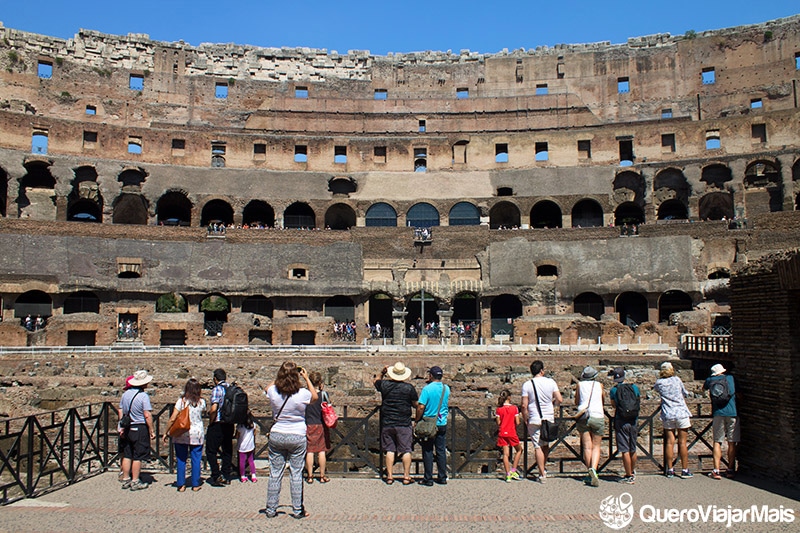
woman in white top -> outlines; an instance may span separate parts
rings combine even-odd
[[[605,431],[605,418],[603,406],[603,387],[601,383],[594,381],[599,372],[589,365],[583,371],[580,378],[580,382],[576,383],[575,401],[578,407],[577,424],[583,450],[584,462],[588,470],[588,477],[585,482],[594,487],[600,486],[597,471],[600,458],[602,437]]]
[[[203,413],[206,409],[206,402],[201,397],[201,384],[194,378],[190,378],[185,385],[184,393],[176,403],[168,427],[172,424],[180,411],[185,408],[189,408],[190,429],[182,434],[173,437],[176,459],[177,480],[176,485],[179,492],[185,492],[185,476],[187,459],[191,456],[191,486],[193,491],[201,490],[200,477],[202,458],[202,450],[204,442],[204,426],[202,418]],[[168,434],[164,434],[163,439],[167,443]]]
[[[303,469],[305,462],[307,438],[305,416],[306,406],[318,399],[317,391],[310,381],[306,371],[292,362],[287,361],[282,364],[273,383],[265,391],[270,401],[274,420],[270,433],[268,448],[270,464],[270,476],[268,484],[266,515],[271,518],[277,515],[282,479],[288,461],[291,479],[290,484],[293,511],[292,516],[299,519],[307,516],[303,503]],[[307,388],[301,388],[301,376],[304,380]]]

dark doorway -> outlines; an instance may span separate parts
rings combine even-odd
[[[663,293],[659,299],[659,322],[667,322],[672,313],[687,311],[691,311],[693,307],[691,298],[686,292],[675,290],[671,290]]]
[[[316,218],[313,209],[307,204],[300,202],[296,202],[288,207],[284,212],[284,228],[302,229],[305,228],[314,229],[316,226]]]
[[[533,207],[530,214],[530,224],[532,228],[562,228],[562,213],[560,207],[554,202],[548,200],[544,200],[536,203]]]
[[[96,331],[79,331],[71,330],[67,332],[67,346],[96,346]]]
[[[640,324],[647,321],[648,317],[648,303],[645,297],[639,293],[631,292],[625,292],[618,296],[616,302],[616,312],[619,313],[621,323],[633,329],[634,329]]]
[[[572,227],[579,227],[583,228],[590,227],[599,227],[603,226],[603,210],[597,201],[589,199],[584,199],[575,204],[572,211]]]
[[[573,304],[575,313],[601,320],[602,315],[605,313],[605,306],[602,297],[594,293],[586,292],[578,295],[574,300]]]
[[[517,206],[510,202],[503,201],[498,203],[491,208],[490,213],[490,229],[498,229],[505,228],[510,229],[514,227],[519,227],[520,223],[520,212]]]
[[[332,230],[347,230],[356,225],[356,214],[352,207],[348,205],[339,203],[332,206],[328,209],[325,215],[325,227]]]
[[[392,336],[393,322],[393,301],[390,295],[383,293],[375,293],[369,299],[369,315],[368,320],[369,324],[373,326],[380,323],[381,325],[382,334]]]
[[[243,211],[243,225],[247,225],[250,227],[262,227],[270,228],[274,227],[275,221],[275,217],[273,208],[263,201],[259,200],[253,200],[246,205]]]
[[[315,345],[315,338],[316,332],[314,331],[297,330],[292,332],[292,345]]]
[[[491,305],[491,335],[508,335],[513,337],[513,320],[522,316],[522,305],[518,297],[512,295],[504,294],[493,298]]]

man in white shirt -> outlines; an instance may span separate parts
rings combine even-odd
[[[555,409],[563,400],[557,384],[553,379],[544,376],[544,366],[542,361],[536,360],[531,364],[530,369],[533,379],[526,381],[522,387],[522,411],[528,413],[528,432],[535,450],[535,457],[539,472],[538,482],[544,483],[546,479],[545,465],[550,451],[549,442],[540,441],[540,431],[543,418],[554,423]]]

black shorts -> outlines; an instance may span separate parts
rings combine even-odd
[[[149,431],[146,424],[133,424],[128,431],[126,436],[121,439],[120,445],[123,458],[130,459],[134,461],[139,461],[148,460],[150,456],[150,442]]]

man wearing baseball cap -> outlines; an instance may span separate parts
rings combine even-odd
[[[740,427],[735,398],[735,387],[733,377],[725,374],[726,370],[723,365],[718,363],[712,366],[710,370],[711,374],[706,380],[703,386],[703,390],[708,390],[712,401],[713,427],[713,470],[708,476],[717,480],[721,479],[720,468],[722,453],[722,444],[726,439],[728,444],[727,457],[728,468],[725,474],[727,478],[733,478],[735,474],[735,462],[737,449],[740,438]]]
[[[423,418],[436,417],[437,433],[435,437],[420,441],[424,470],[424,475],[420,483],[425,486],[431,486],[435,483],[443,485],[447,483],[446,438],[447,419],[449,408],[450,387],[442,383],[443,371],[439,366],[433,366],[427,371],[428,383],[421,392],[416,412],[416,423]],[[434,481],[433,476],[434,448],[436,459],[438,477]]]

